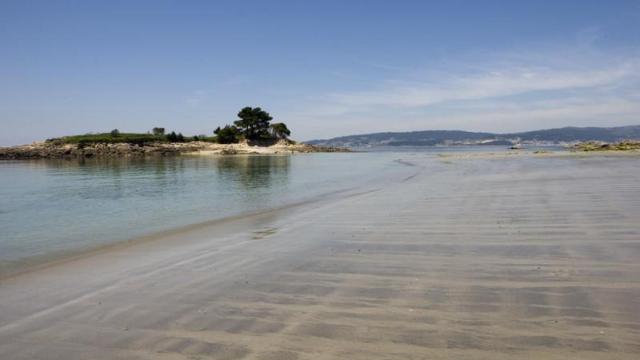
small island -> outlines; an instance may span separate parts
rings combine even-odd
[[[291,132],[285,123],[272,123],[273,118],[270,114],[259,107],[245,107],[238,114],[238,119],[231,125],[216,128],[211,136],[203,135],[185,136],[174,131],[167,133],[163,127],[156,127],[147,133],[126,133],[115,129],[107,133],[76,135],[49,139],[31,144],[8,147],[0,147],[0,160],[85,158],[100,157],[128,157],[158,155],[162,156],[186,154],[218,154],[222,155],[245,154],[281,154],[323,152],[350,152],[345,148],[299,143],[290,139]]]

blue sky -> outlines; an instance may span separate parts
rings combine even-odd
[[[640,1],[334,1],[0,1],[0,144],[8,145],[68,134],[104,131],[146,131],[157,125],[189,134],[211,133],[215,127],[232,121],[242,106],[262,106],[278,120],[286,122],[298,140],[389,130],[456,129],[505,132],[572,125],[585,126],[610,126],[640,123]]]

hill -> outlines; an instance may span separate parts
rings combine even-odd
[[[435,130],[404,132],[387,132],[345,136],[329,139],[308,141],[307,143],[315,145],[349,147],[390,146],[424,146],[447,145],[508,145],[521,142],[528,143],[547,143],[551,144],[593,141],[613,142],[631,139],[640,139],[640,125],[633,126],[613,127],[606,128],[602,127],[569,127],[505,134],[482,132],[473,132],[453,130]]]

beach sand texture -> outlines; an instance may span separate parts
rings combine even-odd
[[[116,248],[0,281],[0,359],[405,359],[638,359],[640,355],[640,169],[637,158],[576,157],[446,158],[406,155],[408,175],[311,203],[161,235],[157,239]]]

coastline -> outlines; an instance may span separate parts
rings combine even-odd
[[[354,188],[346,188],[321,194],[317,194],[310,198],[259,210],[225,216],[208,220],[181,225],[162,230],[155,230],[143,235],[138,235],[128,238],[122,238],[114,242],[90,246],[78,249],[61,250],[54,253],[25,258],[18,260],[13,264],[0,266],[0,280],[66,262],[111,249],[160,238],[202,227],[208,227],[229,221],[257,216],[280,211],[310,203],[323,201],[324,197],[333,198],[336,194],[347,193],[354,190]],[[640,151],[608,151],[604,152],[556,151],[543,152],[522,150],[515,151],[493,152],[466,152],[434,153],[436,159],[442,164],[450,164],[454,161],[468,161],[499,160],[531,158],[583,158],[587,159],[602,158],[619,158],[640,156]],[[215,144],[207,150],[185,152],[181,155],[198,156],[224,155],[231,155],[231,151],[239,155],[247,154],[252,155],[268,155],[291,154],[283,150],[289,146],[253,147],[243,144],[221,145]],[[410,167],[420,166],[416,163],[402,158],[393,161]],[[411,174],[407,177],[401,177],[406,180],[413,178],[416,174]]]
[[[640,156],[640,151],[635,150],[582,151],[578,150],[567,149],[559,151],[557,150],[548,151],[542,150],[511,150],[499,152],[493,152],[489,151],[485,152],[441,152],[436,155],[443,160],[452,160],[495,159],[518,158],[530,157],[531,158],[595,158],[600,157],[604,158],[631,157]]]
[[[270,145],[253,145],[246,142],[227,144],[222,144],[199,141],[184,142],[178,143],[154,142],[143,144],[119,143],[99,143],[83,145],[75,144],[61,144],[49,142],[36,142],[32,144],[7,147],[0,147],[0,160],[57,159],[110,158],[130,158],[150,156],[206,155],[268,155],[310,153],[334,153],[355,152],[359,151],[348,148],[308,144],[282,140]],[[494,151],[442,153],[442,157],[463,158],[480,158],[490,156],[496,157],[517,156],[528,156],[551,157],[562,156],[635,155],[640,154],[637,143],[633,142],[626,148],[624,142],[611,144],[586,142],[577,144],[564,150],[541,150],[511,149],[507,151],[492,152]]]
[[[105,158],[190,155],[227,155],[246,154],[250,155],[259,154],[285,154],[327,152],[352,152],[348,149],[343,148],[320,146],[301,143],[295,143],[283,141],[267,146],[251,145],[247,143],[227,144],[221,144],[197,141],[192,142],[174,143],[154,142],[141,145],[126,143],[100,143],[84,145],[74,144],[58,144],[46,142],[37,142],[32,144],[7,147],[0,147],[0,160],[49,159]]]
[[[340,198],[347,198],[365,193],[372,190],[363,191],[358,188],[347,188],[316,195],[310,198],[278,206],[204,221],[175,227],[109,243],[71,250],[67,250],[45,255],[22,259],[10,266],[0,267],[0,283],[5,280],[25,275],[68,263],[88,258],[113,251],[122,250],[129,247],[141,245],[145,243],[185,237],[194,232],[203,232],[214,231],[219,234],[219,229],[224,228],[226,232],[239,231],[247,227],[253,226],[262,219],[285,215],[295,209],[314,204],[319,204]]]

